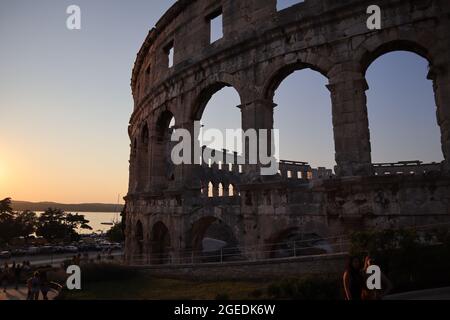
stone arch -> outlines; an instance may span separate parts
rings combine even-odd
[[[297,71],[300,71],[306,69],[310,69],[314,71],[318,72],[324,76],[324,77],[328,78],[327,72],[328,68],[323,68],[316,65],[304,62],[297,61],[297,62],[287,64],[285,63],[279,63],[274,66],[269,74],[265,83],[263,87],[263,97],[268,100],[273,101],[274,96],[275,92],[283,81],[290,75]]]
[[[381,43],[375,47],[370,50],[366,50],[362,53],[360,53],[358,59],[360,66],[362,75],[365,75],[368,69],[372,63],[380,57],[388,53],[398,51],[405,51],[414,53],[422,57],[432,64],[432,58],[430,53],[428,49],[421,44],[415,41],[399,39]]]
[[[230,87],[234,89],[238,94],[242,103],[243,100],[243,91],[235,80],[233,76],[227,73],[219,73],[213,76],[201,85],[199,90],[195,94],[193,106],[192,105],[191,119],[195,121],[200,121],[207,105],[213,95],[222,89],[226,87]]]
[[[333,130],[333,106],[331,97],[328,88],[329,82],[328,71],[332,64],[325,63],[314,64],[298,61],[288,64],[278,62],[271,71],[265,84],[263,94],[264,100],[272,105],[270,117],[272,120],[272,128],[280,129],[280,141],[286,141],[287,133],[298,135],[300,129],[291,122],[284,132],[283,126],[286,122],[295,119],[303,119],[307,116],[318,121],[324,126],[323,130],[313,131],[319,126],[306,124],[301,127],[310,129],[306,133],[317,133],[311,138],[302,140],[301,136],[305,136],[305,132],[301,135],[298,142],[304,147],[313,139],[317,139],[314,152],[315,151],[321,155],[315,157],[327,163],[320,163],[316,165],[329,168],[335,165],[335,148]],[[278,106],[277,98],[283,100],[283,95],[277,95],[277,93],[281,93],[283,84],[292,83],[293,76],[299,79],[309,79],[308,84],[313,82],[315,87],[320,88],[314,97],[321,101],[317,105],[317,109],[311,110],[301,108],[300,103],[296,101],[296,105],[290,105],[291,109],[282,107],[290,104],[292,100],[284,101],[284,105]],[[284,154],[287,153],[293,153],[291,148],[286,148],[286,145],[293,147],[292,143],[276,146],[281,157],[286,160],[307,161],[311,159],[299,158],[297,154]],[[321,134],[325,135],[322,139],[316,138]],[[321,85],[315,83],[312,79],[316,79]],[[295,93],[301,99],[302,95]],[[322,112],[317,111],[320,106]]]
[[[237,191],[236,187],[233,183],[229,183],[228,188],[228,192],[227,196],[231,197],[235,197],[237,195]]]
[[[238,129],[242,127],[242,114],[238,108],[242,101],[242,93],[238,86],[235,85],[235,82],[230,75],[222,73],[218,76],[203,83],[202,87],[195,92],[190,116],[189,124],[197,121],[201,123],[203,129],[213,129],[220,130],[224,135],[226,129]],[[223,169],[226,163],[222,161],[220,163],[208,164],[209,159],[205,158],[201,155],[200,161],[213,169],[218,170]],[[216,145],[211,147],[218,150],[211,150],[212,156],[217,155],[217,151],[222,152],[227,146],[219,140],[216,140]],[[205,146],[200,146],[200,140],[198,135],[194,137],[196,146],[205,150]],[[222,112],[227,114],[219,121],[216,114]],[[219,95],[223,95],[230,99],[215,100]],[[227,103],[226,108],[213,108],[218,106],[222,107],[222,103]],[[228,87],[231,90],[221,90]],[[237,150],[227,150],[230,151],[239,151]]]
[[[214,262],[235,259],[240,256],[239,245],[237,236],[234,233],[232,228],[221,219],[214,216],[206,216],[200,218],[193,223],[187,234],[187,248],[192,251],[192,255],[198,260]]]
[[[145,191],[148,185],[149,165],[149,148],[150,134],[149,127],[146,120],[142,125],[139,131],[139,137],[135,140],[136,144],[135,146],[137,166],[136,171],[140,173],[137,177],[138,181],[137,184],[137,188],[140,192]]]
[[[366,76],[367,71],[372,64],[384,55],[395,52],[408,52],[414,54],[424,59],[428,62],[430,71],[432,70],[434,65],[433,54],[432,52],[434,47],[431,43],[423,43],[413,38],[411,34],[409,39],[388,39],[384,42],[378,43],[378,45],[371,47],[371,50],[366,50],[361,54],[359,54],[359,65],[361,69],[361,73]],[[433,87],[435,106],[438,108],[437,115],[439,115],[439,110],[440,106],[436,100],[437,94],[435,85]],[[441,141],[442,139],[445,129],[441,127]],[[430,80],[433,80],[429,73],[424,76]],[[436,121],[439,126],[441,126],[441,124],[438,117]],[[416,159],[398,159],[401,160],[418,160]],[[443,148],[443,156],[445,159],[445,151]],[[370,125],[370,118],[367,119]],[[435,110],[431,111],[435,113]]]
[[[225,193],[225,189],[224,186],[222,182],[221,181],[218,185],[218,197],[223,197],[225,196],[224,191]]]
[[[327,240],[323,238],[323,234],[312,228],[311,230],[294,225],[280,230],[274,233],[265,241],[264,250],[266,252],[266,257],[271,259],[276,258],[285,258],[295,256],[300,256],[320,254],[329,253],[333,252],[333,247]]]
[[[168,131],[171,127],[170,126],[171,122],[173,122],[175,126],[176,120],[175,116],[173,112],[167,109],[166,109],[162,111],[154,118],[156,119],[155,124],[155,137],[161,141],[168,132]]]
[[[174,115],[170,110],[166,109],[157,114],[155,118],[152,140],[151,162],[152,166],[151,173],[151,179],[153,188],[164,188],[168,182],[175,180],[175,168],[170,159],[171,150],[173,145],[170,138],[174,127],[171,127],[171,124],[176,124],[176,120]]]
[[[151,233],[151,254],[150,258],[151,260],[151,264],[166,264],[171,262],[170,249],[171,251],[171,240],[169,230],[163,222],[159,221],[153,225]]]
[[[213,182],[211,181],[210,180],[207,184],[207,197],[211,198],[215,196],[215,186]]]

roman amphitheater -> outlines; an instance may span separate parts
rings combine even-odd
[[[132,90],[135,104],[129,127],[131,145],[129,191],[126,197],[126,258],[131,262],[138,260],[147,264],[181,264],[217,260],[215,247],[220,247],[220,261],[250,261],[335,251],[342,236],[357,230],[392,228],[436,224],[450,221],[450,4],[448,0],[306,0],[282,10],[277,10],[277,0],[178,0],[164,15],[149,33],[138,54],[132,75]],[[307,162],[280,160],[279,173],[273,176],[261,176],[259,164],[231,165],[240,155],[223,150],[217,150],[224,163],[210,165],[206,158],[203,165],[173,165],[170,158],[171,132],[178,129],[193,130],[195,121],[201,120],[206,106],[213,95],[224,87],[233,87],[239,94],[242,129],[273,129],[274,92],[285,78],[295,71],[309,68],[328,78],[332,111],[336,168],[312,168]],[[366,92],[368,88],[366,72],[371,63],[386,53],[399,50],[412,52],[426,59],[430,65],[428,78],[433,81],[437,120],[440,129],[443,158],[443,163],[424,163],[401,158],[398,163],[372,163]],[[382,30],[369,30],[366,23],[368,18],[367,8],[375,2],[382,9]],[[219,16],[223,18],[223,38],[211,43],[211,21]]]

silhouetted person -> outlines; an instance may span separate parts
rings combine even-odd
[[[362,300],[380,300],[392,290],[392,284],[389,279],[385,276],[383,272],[381,272],[381,290],[374,289],[372,290],[367,287],[367,280],[371,274],[367,274],[367,269],[371,266],[377,264],[374,258],[370,256],[366,256],[364,262],[364,266],[363,271],[365,280],[362,295]]]
[[[3,291],[5,292],[7,291],[7,287],[9,283],[10,271],[10,270],[9,266],[7,262],[5,262],[4,265],[3,269],[1,273],[0,282],[1,283],[3,284]]]
[[[364,283],[364,279],[361,270],[362,265],[360,259],[355,256],[350,258],[348,262],[346,271],[344,272],[343,279],[345,298],[347,300],[361,300]]]
[[[17,264],[17,266],[14,262],[13,267],[14,279],[15,287],[16,291],[18,288],[18,284],[19,286],[22,271],[23,265]]]
[[[45,271],[41,271],[39,275],[40,290],[43,296],[44,301],[45,300],[49,300],[47,296],[49,291],[50,291],[49,282],[47,278],[47,274]]]
[[[30,289],[31,299],[29,300],[38,300],[39,298],[40,284],[40,280],[39,276],[40,276],[38,271],[36,271],[33,276],[29,281],[30,281]]]

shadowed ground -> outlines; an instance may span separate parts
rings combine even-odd
[[[445,288],[433,289],[418,291],[410,292],[399,294],[391,295],[385,298],[385,300],[450,300],[450,287]]]
[[[27,290],[26,286],[20,286],[17,291],[15,288],[10,288],[6,290],[6,292],[3,291],[3,287],[0,291],[0,300],[26,300],[27,294]],[[49,300],[53,300],[56,296],[57,295],[56,291],[52,290],[48,293]],[[42,300],[42,294],[39,295],[39,300]]]

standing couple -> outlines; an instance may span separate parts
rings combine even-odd
[[[381,284],[382,288],[381,290],[371,289],[367,286],[368,279],[370,275],[366,273],[370,266],[376,265],[375,260],[369,256],[365,257],[364,261],[364,265],[362,265],[360,258],[355,256],[350,258],[348,262],[347,268],[344,274],[343,279],[345,298],[347,300],[380,300],[391,291],[392,285],[388,278],[381,272]]]

